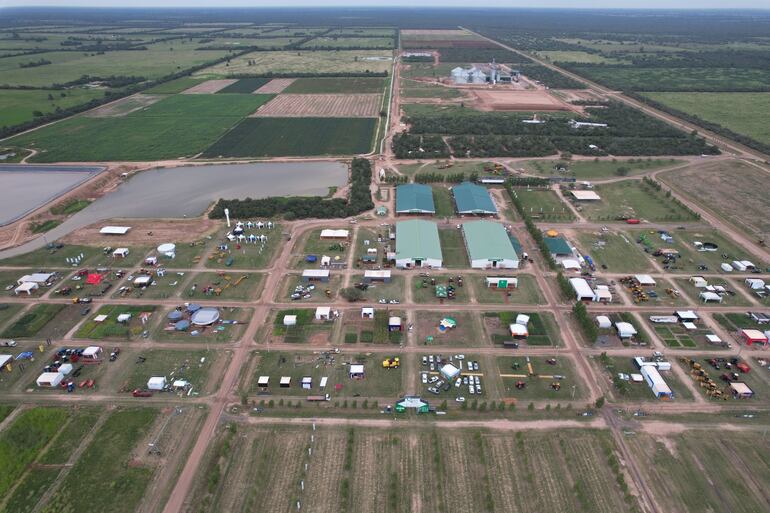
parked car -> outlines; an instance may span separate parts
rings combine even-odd
[[[150,397],[153,395],[151,391],[148,390],[136,389],[132,392],[133,397]]]

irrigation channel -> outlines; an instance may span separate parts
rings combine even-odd
[[[178,218],[199,216],[215,201],[221,198],[234,199],[313,195],[325,196],[331,186],[341,187],[347,183],[348,170],[346,164],[335,162],[314,162],[270,162],[246,164],[191,166],[153,169],[137,174],[122,184],[113,192],[102,197],[46,234],[20,246],[0,252],[0,258],[12,257],[37,249],[78,229],[107,219],[118,218]],[[31,173],[29,179],[36,174]]]

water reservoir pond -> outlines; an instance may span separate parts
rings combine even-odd
[[[173,218],[198,216],[212,203],[221,198],[231,199],[262,198],[273,196],[325,196],[331,186],[341,187],[347,183],[348,167],[340,162],[265,162],[249,164],[192,166],[154,169],[137,174],[121,185],[113,192],[100,198],[86,208],[46,234],[46,241],[53,241],[79,228],[111,218]],[[44,246],[46,242],[41,237],[19,247],[0,252],[0,259],[25,253]]]

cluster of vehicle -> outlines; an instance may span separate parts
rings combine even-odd
[[[290,296],[292,300],[311,299],[312,297],[312,292],[315,290],[316,286],[311,284],[306,286],[300,285],[296,286],[293,293]]]
[[[390,299],[380,298],[378,301],[379,304],[400,304],[400,301],[397,299]]]
[[[439,355],[423,355],[421,364],[430,370],[421,372],[421,380],[423,384],[430,385],[426,390],[435,395],[439,395],[442,391],[447,392],[451,390],[453,385],[456,389],[466,386],[470,395],[482,394],[481,380],[479,375],[464,375],[459,376],[453,381],[445,379],[435,375],[429,376],[429,372],[434,372],[446,363],[451,363],[461,370],[465,367],[469,373],[479,371],[479,365],[478,361],[466,360],[464,354],[451,355],[446,359]],[[465,402],[465,397],[459,395],[456,399],[457,402]]]

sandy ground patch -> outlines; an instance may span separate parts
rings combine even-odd
[[[216,80],[208,80],[192,87],[182,92],[182,94],[213,94],[238,81],[235,79],[218,79]]]
[[[484,111],[553,111],[570,110],[570,106],[545,91],[539,90],[471,90],[466,92],[473,98],[472,103],[474,108]]]
[[[155,95],[137,94],[132,96],[104,105],[92,110],[85,114],[88,117],[102,118],[107,117],[121,117],[149,106],[157,102],[164,97],[161,95]]]
[[[266,84],[254,91],[253,94],[277,94],[282,92],[290,85],[296,80],[292,78],[287,79],[274,79],[270,81]]]
[[[377,117],[379,112],[381,98],[379,94],[331,94],[327,95],[317,94],[282,94],[259,108],[253,116],[258,117]]]
[[[192,219],[137,219],[107,220],[73,231],[62,239],[67,244],[77,244],[115,246],[117,244],[159,244],[171,241],[180,242],[191,242],[196,241],[206,234],[214,231],[220,224],[215,221],[203,217]],[[120,236],[106,236],[99,233],[100,228],[106,225],[130,226],[131,230],[126,235]]]

